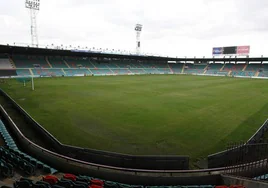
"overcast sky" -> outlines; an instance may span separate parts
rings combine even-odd
[[[212,47],[224,46],[251,45],[251,56],[268,55],[268,0],[153,0],[41,0],[40,12],[38,14],[38,24],[39,44],[52,44],[76,45],[92,47],[128,50],[135,50],[135,40],[136,35],[134,29],[135,24],[139,23],[143,25],[143,30],[141,36],[141,51],[143,52],[182,57],[183,56],[204,56],[211,57]],[[0,44],[15,43],[30,43],[30,14],[24,7],[24,0],[0,0]]]

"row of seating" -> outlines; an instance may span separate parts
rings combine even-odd
[[[182,69],[180,68],[161,68],[155,69],[151,68],[141,68],[133,69],[135,68],[127,69],[100,69],[97,68],[93,69],[17,69],[16,72],[18,76],[29,76],[33,75],[38,76],[65,76],[86,75],[110,75],[114,74],[119,75],[130,74],[134,73],[135,74],[172,74],[170,73],[178,74],[182,73]],[[226,75],[230,74],[226,71],[221,71],[213,69],[212,70],[210,69],[206,71],[199,69],[201,70],[191,69],[186,69],[185,68],[184,73],[189,74],[209,74]],[[231,75],[236,76],[248,76],[250,77],[255,76],[256,72],[252,71],[230,71]],[[268,77],[268,71],[263,71],[259,73],[259,77]],[[30,70],[32,71],[32,75],[30,71]]]
[[[268,72],[268,64],[248,64],[248,65],[245,70],[246,71],[252,71],[265,70],[263,71],[267,70]]]
[[[131,73],[138,74],[157,74],[164,73],[166,74],[171,72],[169,68],[160,68],[156,69],[150,68],[143,68],[145,69],[139,68],[133,68],[129,69],[125,68],[117,69],[108,69],[98,68],[90,69],[80,68],[82,69],[17,69],[16,71],[18,76],[32,76],[30,75],[39,76],[65,76],[86,75],[93,75],[91,74],[98,75],[110,75],[114,74],[118,75],[133,74]],[[32,71],[32,75],[30,71],[30,70]]]
[[[180,64],[171,63],[173,64],[169,64],[170,69],[171,69],[174,74],[178,74],[182,73],[182,71],[184,64],[178,63]]]
[[[47,59],[50,64],[52,67],[53,68],[68,68],[68,67],[67,65],[61,57],[48,57],[48,59]]]
[[[31,69],[33,74],[33,75],[48,76],[60,76],[64,75],[64,71],[63,73],[62,69]]]
[[[263,174],[265,175],[258,176],[252,179],[257,180],[267,181],[268,179],[268,174]]]
[[[268,77],[268,71],[264,71],[260,72],[258,76],[261,77]]]
[[[37,66],[35,65],[39,65],[41,69],[42,68],[105,68],[103,69],[112,68],[168,68],[168,64],[165,62],[142,62],[123,60],[125,61],[117,60],[109,61],[105,62],[103,61],[98,61],[94,59],[77,58],[73,58],[69,57],[64,59],[61,57],[48,57],[46,60],[46,57],[42,56],[32,56],[18,55],[14,55],[12,58],[15,64],[16,68],[33,68]]]
[[[14,187],[17,188],[27,188],[31,187],[36,188],[245,188],[244,186],[240,185],[223,186],[205,185],[201,185],[179,186],[153,186],[131,185],[125,184],[109,181],[107,181],[99,179],[95,179],[91,177],[85,176],[76,176],[72,174],[64,174],[61,178],[52,175],[44,176],[41,180],[35,181],[26,178],[22,178],[14,183]]]
[[[10,58],[12,58],[17,68],[33,68],[37,65],[40,65],[41,68],[78,68],[82,67],[87,68],[169,68],[168,62],[157,62],[147,61],[125,60],[98,61],[95,59],[84,58],[72,57],[56,57],[34,56],[18,55],[14,55]],[[246,71],[256,71],[263,68],[268,70],[268,64],[257,64],[252,63],[247,65],[245,64],[238,64],[228,63],[224,66],[223,70],[228,71],[242,71],[246,67]],[[188,66],[188,69],[201,69],[203,70],[206,66],[206,64],[197,64],[187,63],[184,65]],[[223,66],[223,64],[217,63],[216,64],[210,64],[208,68],[212,68],[214,65],[218,65],[221,67],[217,67],[218,72]],[[10,60],[8,56],[2,54],[2,58]],[[180,64],[184,63],[177,63]]]
[[[168,74],[173,73],[177,74],[181,73],[192,74],[215,74],[241,76],[250,76],[259,75],[261,77],[267,77],[268,64],[224,64],[208,64],[176,63],[158,62],[150,61],[128,60],[107,60],[99,61],[95,59],[72,57],[68,57],[64,58],[59,56],[57,57],[32,56],[20,55],[11,56],[17,68],[17,75],[22,76],[34,75],[47,76],[59,76],[66,75],[64,76],[85,75],[91,75],[122,74]],[[9,61],[5,55],[5,62]],[[8,67],[12,67],[11,63],[10,61]],[[256,74],[258,70],[260,73]]]
[[[157,69],[160,75],[161,74],[168,74],[172,73],[170,69],[171,68],[159,68]]]
[[[16,55],[12,57],[12,58],[17,69],[18,68],[33,68],[37,66],[39,66],[41,68],[51,68],[47,62],[44,56],[30,56],[20,55]]]
[[[242,71],[243,69],[246,65],[247,64],[225,64],[224,69],[222,70],[227,71]]]
[[[234,76],[249,76],[250,77],[255,76],[255,72],[251,71],[233,71],[230,73]]]
[[[216,74],[222,69],[223,65],[224,64],[211,64],[207,67],[206,74]]]
[[[3,177],[7,176],[8,177],[13,175],[14,169],[15,168],[24,172],[28,175],[34,175],[36,171],[36,170],[40,170],[44,172],[45,173],[53,173],[57,172],[57,170],[30,156],[20,151],[13,139],[10,135],[2,121],[0,119],[0,133],[5,142],[6,146],[6,148],[4,147],[0,147],[0,156],[1,164],[4,169],[4,172]]]
[[[27,76],[31,75],[30,70],[31,69],[17,69],[17,71],[16,69],[17,75],[22,76]]]

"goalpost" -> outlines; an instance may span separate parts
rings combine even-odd
[[[31,82],[31,88],[34,92],[35,87],[34,86],[34,77],[32,76],[30,77],[17,77],[16,80],[21,83],[23,83],[23,86],[26,87],[26,83]]]
[[[31,81],[32,79],[31,83],[32,81],[32,91],[34,91],[34,82],[33,75]]]

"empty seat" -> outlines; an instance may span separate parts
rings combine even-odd
[[[45,176],[43,177],[43,181],[44,181],[52,185],[56,184],[58,182],[58,178],[56,176],[50,175]]]
[[[119,188],[131,188],[133,186],[130,185],[119,183],[118,184]]]
[[[17,181],[14,183],[14,187],[17,188],[28,188],[32,186],[31,183],[25,180],[21,180],[23,181]]]
[[[117,188],[118,186],[119,185],[115,182],[109,181],[105,181],[104,183],[104,187],[107,188]]]
[[[83,185],[84,187],[88,187],[89,185],[89,183],[77,181],[74,183],[78,185]]]
[[[245,186],[241,185],[232,185],[228,188],[245,188]]]
[[[53,185],[52,188],[65,188],[65,187],[58,185]]]
[[[92,179],[91,181],[90,179],[90,184],[93,185],[98,185],[103,187],[104,186],[104,182],[101,180],[96,179]]]
[[[50,167],[30,156],[20,151],[17,146],[12,137],[11,137],[2,121],[0,119],[0,133],[4,139],[6,144],[8,147],[7,148],[1,147],[0,148],[0,154],[1,158],[7,159],[7,160],[9,164],[3,165],[2,165],[3,170],[2,175],[10,177],[14,172],[12,167],[19,169],[23,171],[28,175],[32,175],[35,174],[36,169],[38,168],[43,170],[44,172],[49,173],[54,173],[58,171]],[[8,170],[6,168],[7,166]]]
[[[22,178],[21,176],[20,181],[26,181],[30,183],[32,186],[33,182],[31,179],[30,179],[23,177]]]
[[[90,178],[85,176],[79,176],[75,178],[77,179],[75,180],[82,182],[86,182],[87,184],[90,180]]]
[[[47,182],[42,181],[38,181],[34,184],[32,184],[36,186],[37,187],[41,187],[39,188],[45,187],[46,188],[50,188],[50,184]]]
[[[88,188],[88,186],[81,184],[73,183],[73,188]]]
[[[63,187],[67,188],[71,188],[73,186],[72,182],[64,180],[65,179],[60,179],[62,180],[58,180],[57,185],[63,186]]]
[[[72,174],[64,174],[63,178],[73,180],[71,181],[76,181],[76,176]]]
[[[50,68],[47,62],[46,61],[44,56],[33,56],[17,55],[13,55],[12,59],[17,68],[33,68],[37,65],[41,68]]]
[[[14,174],[13,166],[10,164],[9,164],[3,160],[0,160],[0,166],[1,176],[4,177],[12,177]]]
[[[103,188],[103,187],[99,185],[93,185],[95,184],[91,185],[90,184],[90,188]]]

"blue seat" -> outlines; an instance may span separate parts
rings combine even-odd
[[[66,188],[71,188],[73,186],[72,183],[72,182],[64,180],[63,181],[62,179],[58,181],[57,184],[58,185],[62,186]]]
[[[37,181],[35,184],[43,187],[50,188],[50,184],[47,182],[41,181]]]
[[[32,186],[32,188],[50,188],[50,186],[47,186],[42,184],[38,184],[34,183]]]
[[[34,174],[36,169],[41,169],[46,173],[48,173],[53,174],[57,172],[57,170],[47,165],[28,155],[20,151],[17,146],[12,137],[11,137],[2,121],[0,119],[0,133],[4,139],[5,142],[8,147],[8,149],[4,149],[3,147],[0,147],[0,156],[4,157],[5,158],[12,164],[17,168],[18,168],[24,171],[29,175],[33,175]]]
[[[109,181],[105,181],[104,184],[104,188],[118,188],[118,184],[115,182]]]
[[[65,188],[65,187],[58,185],[53,185],[52,188]]]
[[[17,188],[30,188],[31,187],[31,183],[27,182],[29,181],[21,180],[23,181],[17,181],[14,183],[14,187]]]

